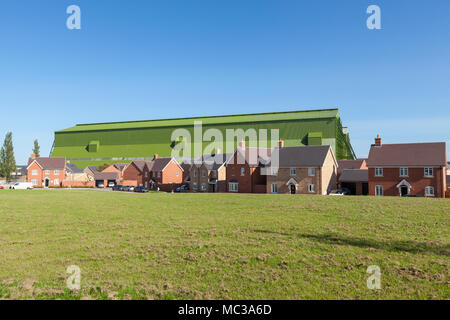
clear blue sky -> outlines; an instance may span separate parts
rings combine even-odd
[[[373,0],[313,1],[289,0],[145,0],[140,1],[72,0],[3,0],[0,4],[0,140],[8,130],[13,132],[17,163],[24,164],[29,155],[35,138],[40,140],[42,155],[47,155],[53,141],[53,132],[79,123],[133,120],[209,115],[281,111],[339,107],[343,122],[349,129],[357,156],[366,156],[375,135],[379,132],[387,143],[425,141],[450,141],[450,1]],[[66,29],[66,7],[72,4],[80,5],[82,13],[82,30]],[[366,26],[366,8],[371,4],[379,5],[382,13],[382,30],[368,30]]]

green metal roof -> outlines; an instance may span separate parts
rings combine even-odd
[[[117,122],[85,124],[77,124],[76,126],[55,132],[57,133],[69,132],[90,131],[113,130],[146,128],[153,127],[165,127],[192,126],[194,121],[202,121],[202,125],[209,125],[230,123],[261,122],[271,121],[296,120],[326,118],[339,118],[339,114],[338,109],[322,109],[320,110],[311,110],[295,111],[271,113],[242,114],[238,115],[211,116],[207,117],[178,118],[172,119],[149,120],[143,121]]]

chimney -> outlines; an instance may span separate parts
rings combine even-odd
[[[154,154],[154,159],[158,159],[159,155],[158,154]]]
[[[280,139],[279,138],[278,144],[278,148],[283,148],[284,146],[284,141]]]
[[[36,158],[35,153],[32,153],[31,158],[31,159],[35,159]]]
[[[379,133],[375,139],[375,146],[382,146],[382,139],[379,135]]]
[[[243,140],[239,143],[239,147],[243,149],[247,148],[246,147],[246,145],[245,140]]]

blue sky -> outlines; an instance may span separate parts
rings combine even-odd
[[[13,132],[17,163],[24,164],[29,155],[35,138],[40,142],[42,155],[47,155],[53,141],[53,132],[80,123],[296,110],[339,107],[344,125],[349,127],[353,145],[358,156],[366,156],[376,134],[381,134],[385,143],[427,141],[444,141],[450,144],[450,0],[416,1],[347,0],[343,1],[259,0],[161,0],[124,1],[5,0],[0,5],[0,140],[9,131]],[[66,8],[72,4],[80,5],[82,15],[82,30],[67,30],[66,25]],[[366,26],[366,8],[373,3],[381,7],[382,30],[368,30]]]

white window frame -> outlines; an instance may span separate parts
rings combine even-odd
[[[59,175],[59,170],[55,169],[54,171],[54,175]]]
[[[401,167],[400,170],[400,177],[408,177],[409,175],[409,171],[408,167]]]
[[[229,185],[229,192],[238,192],[239,186],[238,187],[239,183],[235,182],[230,182]]]
[[[158,171],[157,176],[159,178],[161,178],[161,171]]]
[[[315,185],[313,184],[308,184],[308,192],[311,193],[315,193]]]
[[[38,180],[37,179],[33,179],[32,181],[32,185],[34,186],[38,185],[38,181],[37,183]]]
[[[207,184],[203,183],[201,185],[201,191],[206,191],[206,185]]]
[[[383,168],[378,167],[376,168],[375,169],[375,177],[383,177]]]
[[[296,176],[296,168],[290,168],[290,176]]]
[[[145,174],[145,178],[148,178],[148,172],[146,170]]]
[[[38,174],[38,170],[34,169],[33,171],[32,169],[32,174],[33,176],[37,176]]]
[[[424,168],[424,177],[429,178],[435,177],[434,176],[434,169],[431,167],[428,167]]]
[[[375,188],[375,196],[384,196],[384,187],[381,185],[376,185]]]
[[[313,177],[316,175],[315,172],[315,168],[308,168],[308,176]]]
[[[45,174],[48,175],[50,174],[50,170],[45,170]]]
[[[176,173],[176,177],[179,177],[179,172],[177,171]]]
[[[425,196],[432,197],[436,196],[435,195],[435,191],[433,186],[426,186],[425,189]]]
[[[278,184],[274,183],[272,183],[271,188],[271,190],[273,194],[277,194],[278,192]]]
[[[193,182],[193,190],[197,190],[197,183],[195,182]]]
[[[55,179],[54,179],[53,183],[55,186],[59,185],[59,179],[57,178]]]
[[[241,176],[245,176],[245,167],[241,167]]]
[[[203,169],[201,172],[201,176],[204,177],[206,177],[206,170]]]

